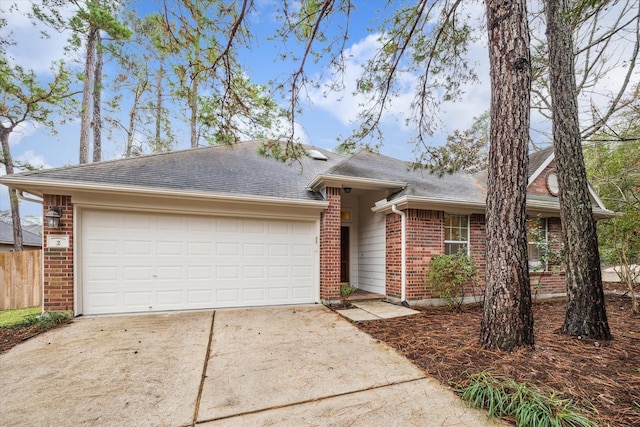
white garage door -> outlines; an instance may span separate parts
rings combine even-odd
[[[317,280],[316,227],[314,222],[268,220],[238,218],[155,214],[113,211],[83,210],[82,215],[81,253],[82,257],[82,305],[84,314],[124,313],[135,312],[307,303],[313,303],[315,299],[315,284]]]

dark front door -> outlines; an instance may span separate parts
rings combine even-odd
[[[341,268],[340,272],[341,282],[349,282],[349,227],[344,227],[344,225],[341,229]]]

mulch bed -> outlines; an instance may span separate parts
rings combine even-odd
[[[547,300],[534,303],[536,349],[522,349],[512,353],[487,351],[478,344],[482,311],[481,305],[466,305],[458,312],[448,307],[431,307],[419,308],[420,314],[393,319],[359,322],[357,326],[375,338],[390,345],[440,382],[452,387],[466,378],[466,374],[488,370],[495,376],[509,377],[521,382],[532,383],[543,389],[550,388],[572,398],[580,407],[596,409],[600,425],[623,426],[640,426],[640,316],[632,315],[628,297],[618,294],[607,293],[607,311],[609,323],[614,339],[608,342],[566,336],[558,333],[563,323],[566,303],[564,299]]]
[[[45,326],[39,325],[34,325],[26,327],[14,328],[0,328],[0,355],[17,345],[25,341],[49,330],[61,327],[72,321],[70,319],[69,321],[62,323]]]

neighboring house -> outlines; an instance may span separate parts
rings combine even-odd
[[[0,182],[44,198],[44,211],[59,206],[61,217],[59,229],[44,228],[44,309],[49,310],[73,310],[76,315],[327,302],[339,301],[341,283],[346,282],[359,289],[384,295],[391,301],[407,300],[411,304],[441,303],[425,283],[427,265],[434,254],[452,253],[462,247],[472,255],[482,275],[478,295],[484,282],[486,175],[452,174],[440,178],[423,171],[410,171],[406,162],[365,151],[346,157],[308,146],[309,157],[287,165],[258,155],[258,141],[228,146],[216,146],[4,176]],[[531,156],[527,206],[531,226],[552,244],[559,245],[561,229],[552,151],[546,150]],[[532,274],[532,285],[540,296],[564,294],[564,273],[556,271]],[[612,215],[592,191],[594,216],[601,219]],[[530,245],[531,265],[540,269],[536,245]]]
[[[12,224],[0,221],[0,252],[12,252],[14,248],[13,228]],[[23,250],[38,250],[42,249],[42,237],[39,235],[28,230],[26,226],[23,226]]]

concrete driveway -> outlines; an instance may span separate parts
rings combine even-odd
[[[394,425],[449,426],[472,426],[491,425],[484,412],[469,409],[448,390],[425,376],[419,369],[385,345],[372,339],[335,313],[320,305],[297,306],[79,318],[72,324],[34,338],[0,356],[0,425],[142,425],[181,426],[204,424],[209,426],[270,425],[390,426]]]

